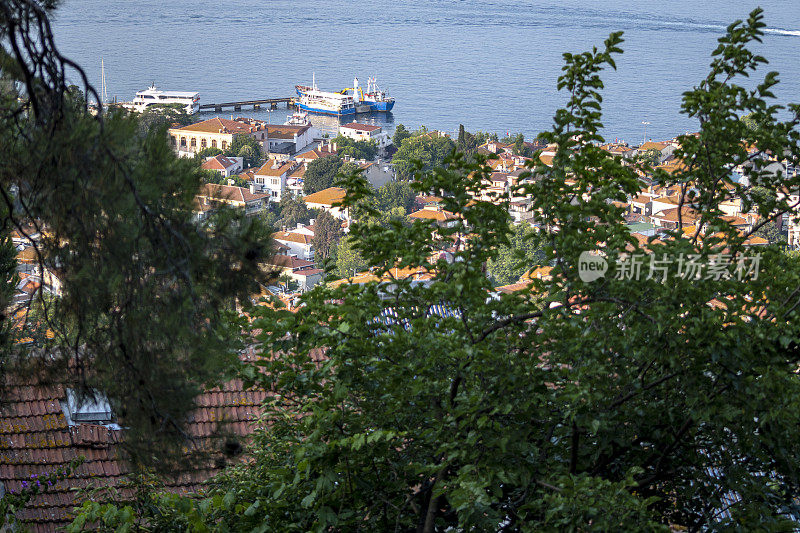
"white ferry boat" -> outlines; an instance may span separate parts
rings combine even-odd
[[[128,108],[138,112],[143,112],[149,106],[160,104],[182,104],[188,114],[193,114],[199,112],[199,93],[195,92],[173,91],[167,91],[159,90],[153,83],[148,89],[137,92],[133,101],[123,105]]]
[[[298,106],[301,110],[308,112],[330,115],[341,116],[353,115],[357,112],[355,102],[353,96],[334,92],[322,91],[317,88],[314,78],[311,86],[296,85],[296,90],[299,97]]]

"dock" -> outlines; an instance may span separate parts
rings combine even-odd
[[[241,111],[243,106],[251,106],[255,109],[259,109],[263,106],[270,106],[270,109],[277,109],[279,104],[285,104],[288,109],[290,107],[296,103],[296,97],[289,97],[285,98],[279,98],[257,99],[233,102],[205,104],[199,106],[199,111],[212,110],[219,112],[226,108],[232,108],[236,111]]]

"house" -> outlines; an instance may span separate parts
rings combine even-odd
[[[268,193],[259,193],[254,190],[256,186],[252,185],[250,188],[213,184],[204,184],[196,196],[200,205],[210,205],[214,203],[224,203],[236,207],[245,209],[245,215],[253,215],[265,209],[269,201],[270,197]]]
[[[308,261],[313,261],[314,257],[313,238],[314,234],[301,226],[296,230],[288,230],[284,229],[273,234],[273,239],[282,245],[288,247],[288,251],[286,255],[293,256]]]
[[[239,173],[243,171],[244,166],[243,157],[227,157],[220,155],[218,155],[213,157],[207,158],[201,166],[202,170],[208,170],[217,172],[226,178]]]
[[[453,213],[440,209],[442,208],[431,206],[427,206],[422,209],[408,215],[411,219],[422,220],[430,220],[435,221],[438,225],[446,227],[451,227],[455,224],[459,217]]]
[[[230,120],[217,117],[194,124],[177,128],[168,129],[170,147],[181,157],[192,157],[197,153],[206,148],[217,148],[225,150],[231,145],[235,137],[242,135],[250,136],[259,142],[263,153],[268,152],[268,134],[264,123],[250,123],[243,119]]]
[[[270,159],[256,171],[254,172],[253,182],[256,190],[261,191],[268,194],[270,201],[279,202],[287,190],[287,178],[302,164],[298,161],[282,161],[274,159]]]
[[[288,154],[292,154],[304,149],[313,142],[314,138],[319,137],[319,132],[310,125],[274,125],[268,124],[266,127],[268,134],[268,148],[270,152]]]
[[[25,380],[12,383],[4,392],[4,400],[0,410],[0,492],[18,493],[35,484],[40,487],[27,506],[17,512],[16,517],[31,532],[62,532],[73,516],[73,508],[81,503],[77,490],[93,485],[104,490],[118,490],[121,500],[133,500],[136,491],[128,482],[133,469],[125,460],[121,450],[126,431],[116,423],[116,417],[107,399],[101,394],[85,401],[66,383],[51,383],[29,375]],[[231,456],[229,443],[233,442],[241,450],[241,444],[231,438],[246,440],[258,426],[262,403],[268,395],[264,390],[246,389],[241,380],[232,380],[217,388],[204,391],[195,400],[196,409],[189,413],[186,434],[193,439],[190,454],[196,454],[196,461],[186,461],[186,470],[163,479],[165,491],[183,494],[196,493],[203,489],[202,483],[220,471],[227,461],[242,460]],[[86,459],[72,470],[69,464],[81,457]],[[94,497],[104,498],[102,491]],[[56,477],[57,471],[65,473]]]
[[[345,220],[349,220],[349,214],[348,210],[340,206],[334,204],[340,203],[344,198],[346,193],[345,189],[337,187],[331,187],[321,191],[308,195],[303,198],[308,207],[314,209],[321,209],[330,213],[337,218]]]
[[[267,266],[277,270],[282,274],[285,274],[298,283],[298,287],[300,291],[304,292],[310,289],[320,281],[324,273],[322,269],[317,268],[313,262],[289,255],[281,254],[275,254],[264,264]]]
[[[296,198],[303,196],[304,192],[303,190],[304,186],[304,176],[307,168],[307,164],[301,164],[296,167],[288,176],[286,179],[286,190],[292,194]]]
[[[353,122],[339,127],[339,134],[357,141],[374,142],[380,148],[384,148],[389,145],[391,141],[387,133],[383,132],[382,128],[379,126],[370,125]]]
[[[317,147],[294,156],[295,160],[302,162],[307,164],[317,159],[325,157],[338,155],[337,143],[331,143],[329,140],[328,143],[320,142]]]

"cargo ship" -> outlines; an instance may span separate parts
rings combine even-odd
[[[296,85],[296,90],[299,97],[298,108],[308,112],[339,116],[346,116],[358,113],[383,112],[391,111],[396,101],[385,92],[379,89],[373,78],[369,78],[366,91],[359,86],[358,79],[355,77],[353,87],[337,92],[322,91],[318,89],[314,77],[311,86]]]

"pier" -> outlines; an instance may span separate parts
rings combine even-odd
[[[199,106],[199,111],[212,110],[219,112],[226,108],[232,108],[236,111],[241,111],[243,106],[251,106],[255,109],[259,109],[263,106],[268,105],[272,109],[277,109],[279,104],[285,104],[288,109],[290,107],[296,103],[296,97],[289,97],[285,98],[254,99],[242,101],[220,103],[204,104]]]

